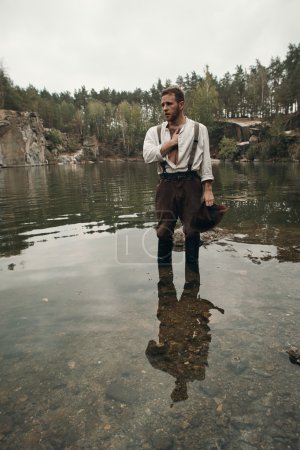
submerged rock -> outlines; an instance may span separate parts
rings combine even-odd
[[[291,347],[287,350],[286,351],[289,356],[289,358],[292,363],[300,365],[300,349],[294,346],[289,346]]]
[[[133,404],[134,403],[138,400],[139,396],[139,394],[135,388],[131,386],[121,382],[112,382],[108,387],[106,391],[106,397],[120,402],[123,403]]]
[[[168,435],[169,434],[162,432],[160,432],[155,434],[150,438],[153,448],[157,450],[168,450],[174,448],[174,442],[173,437]]]
[[[231,234],[226,230],[221,228],[215,227],[215,228],[205,232],[201,233],[201,238],[200,245],[204,244],[205,245],[206,245],[214,241],[218,241],[220,239],[224,239],[222,238],[227,237]],[[179,227],[174,230],[173,239],[173,250],[178,251],[180,251],[179,252],[183,250],[185,245],[185,236],[183,230],[183,226]],[[226,245],[228,244],[223,244]]]
[[[185,242],[185,236],[183,231],[183,227],[179,227],[181,228],[176,228],[173,235],[173,248],[178,251],[180,251],[183,249]]]
[[[239,375],[249,368],[249,365],[247,361],[242,359],[238,356],[234,356],[227,364],[227,366],[235,375]]]

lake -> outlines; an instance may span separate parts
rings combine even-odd
[[[200,282],[190,282],[185,275],[183,251],[173,251],[173,278],[169,273],[160,279],[157,269],[154,201],[157,178],[155,166],[138,162],[107,161],[97,164],[52,166],[0,170],[0,448],[4,450],[114,449],[212,449],[300,449],[300,366],[291,362],[286,351],[290,345],[300,348],[299,316],[300,300],[299,264],[300,260],[300,166],[296,163],[213,164],[214,191],[217,202],[230,208],[217,230],[203,234],[204,245],[200,249]]]

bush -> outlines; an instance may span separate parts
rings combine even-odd
[[[261,145],[258,143],[250,143],[249,147],[246,151],[245,153],[245,157],[250,161],[254,161],[256,158],[260,158],[261,152]]]
[[[274,160],[289,157],[288,146],[288,140],[284,133],[284,119],[280,116],[276,116],[273,120],[269,129],[266,130],[266,134],[264,137],[263,144],[262,148],[263,158],[260,158],[266,160],[270,159]]]
[[[289,157],[289,153],[287,143],[283,136],[282,138],[270,138],[266,140],[267,141],[261,143],[261,151],[257,156],[262,160],[274,160],[287,158]]]
[[[61,133],[59,130],[53,129],[49,129],[51,130],[47,130],[45,134],[45,137],[47,141],[47,146],[48,150],[52,151],[52,150],[56,149],[61,146],[63,142],[62,138]]]
[[[221,140],[224,135],[224,128],[222,124],[217,122],[215,122],[210,126],[208,126],[209,138],[211,148],[215,149],[218,148],[219,145]]]
[[[220,147],[219,155],[220,159],[225,160],[233,161],[239,158],[239,150],[234,139],[223,137],[221,141],[220,142],[219,149]]]
[[[295,160],[300,161],[300,143],[294,143],[289,149],[289,155],[292,160]]]

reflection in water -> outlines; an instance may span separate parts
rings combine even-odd
[[[159,333],[159,342],[150,339],[146,351],[146,356],[153,367],[168,373],[175,378],[175,386],[171,394],[171,398],[174,403],[188,399],[187,383],[196,380],[204,380],[208,357],[209,347],[211,339],[210,329],[208,325],[211,314],[210,309],[216,309],[224,315],[224,310],[213,305],[210,301],[200,298],[199,294],[200,280],[199,270],[195,272],[186,267],[184,289],[178,301],[173,279],[172,266],[159,267],[158,298],[158,306],[157,317],[160,322]]]

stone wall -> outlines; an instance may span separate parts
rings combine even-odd
[[[45,156],[45,145],[44,130],[42,122],[35,113],[10,111],[11,110],[0,110],[0,167],[9,167],[22,166],[41,165],[46,163]]]

